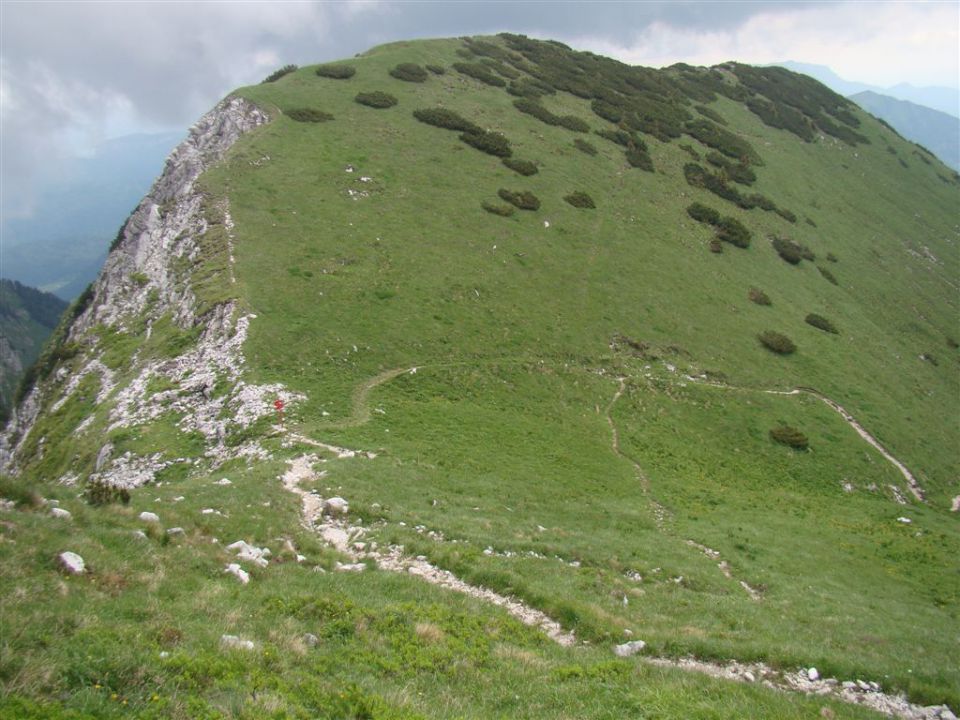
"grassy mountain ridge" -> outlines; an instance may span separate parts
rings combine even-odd
[[[76,375],[95,356],[113,372],[114,392],[88,373],[72,395],[50,383],[40,417],[23,444],[20,479],[8,486],[51,494],[74,511],[95,575],[69,579],[66,597],[31,611],[38,619],[88,597],[114,622],[101,647],[127,642],[132,650],[118,661],[83,663],[68,655],[93,629],[85,617],[52,654],[67,680],[39,679],[37,667],[51,657],[33,630],[20,635],[4,676],[23,706],[64,688],[85,687],[87,708],[113,708],[96,686],[112,677],[142,712],[244,717],[262,712],[365,717],[615,717],[627,708],[656,717],[810,716],[822,704],[665,672],[609,656],[610,644],[642,637],[653,655],[763,661],[778,669],[813,665],[840,678],[868,677],[924,703],[958,702],[960,679],[949,662],[957,632],[956,524],[947,512],[956,488],[957,395],[956,176],[837,95],[785,71],[736,65],[651,71],[516,36],[387,44],[341,64],[300,69],[237,93],[273,117],[238,140],[222,163],[200,176],[208,225],[184,277],[201,309],[232,300],[248,320],[243,381],[288,392],[286,436],[265,415],[243,428],[223,405],[227,445],[260,444],[269,460],[203,460],[204,437],[185,430],[196,386],[155,372],[146,386],[166,410],[123,427],[110,422],[123,390],[150,359],[181,358],[198,334],[150,311],[75,336],[80,348],[60,364]],[[314,565],[332,570],[338,556],[300,525],[295,500],[275,480],[288,459],[314,450],[302,437],[377,454],[368,461],[321,452],[313,485],[323,497],[340,492],[380,545],[399,545],[466,580],[524,600],[592,644],[564,653],[482,605],[381,572],[316,574],[292,561],[253,569],[251,584],[243,589],[221,571],[226,558],[210,537],[280,547],[285,537]],[[112,458],[160,454],[159,485],[132,490],[130,506],[93,507],[42,480],[101,472],[98,446],[75,430],[83,421],[110,441]],[[36,534],[44,541],[16,562],[16,584],[49,589],[57,578],[45,569],[64,535],[37,512],[22,511],[10,533]],[[811,386],[845,408],[918,477],[927,502],[914,501],[902,475],[828,406],[812,395],[778,393]],[[185,536],[150,531],[147,551],[126,558],[115,549],[148,508]],[[751,239],[735,244],[687,212],[695,201],[743,225]],[[221,631],[254,636],[259,650],[246,660],[212,650]],[[769,431],[784,424],[801,429],[811,448],[803,453],[772,441]],[[419,120],[413,112],[441,107],[460,118],[458,131]],[[136,603],[151,586],[164,594],[145,616],[147,635],[135,630]],[[757,339],[770,329],[790,337],[797,351],[775,355]],[[169,572],[186,560],[183,585],[150,576],[147,565]],[[502,163],[504,148],[538,172],[522,175]],[[201,594],[208,624],[179,613]],[[786,262],[773,246],[775,238],[795,243],[797,263]],[[397,101],[375,108],[354,99],[377,91]],[[535,195],[538,210],[514,208],[511,193]],[[202,391],[213,400],[230,395],[222,378]],[[316,652],[296,645],[305,631],[321,637]],[[837,716],[867,717],[867,711],[829,704]],[[596,207],[577,207],[564,198],[586,192]],[[811,313],[828,319],[836,334],[806,322]],[[234,491],[210,487],[221,475],[233,478]],[[751,287],[764,290],[770,305],[750,301]],[[322,678],[319,692],[303,694],[310,676]],[[130,277],[148,295],[153,276]]]

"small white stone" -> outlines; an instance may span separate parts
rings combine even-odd
[[[244,585],[248,583],[250,578],[248,573],[242,569],[240,565],[236,563],[226,565],[225,572],[234,576]]]
[[[53,507],[50,512],[51,517],[68,520],[72,519],[72,514],[68,511],[64,509],[57,507]]]
[[[158,515],[151,512],[145,511],[140,513],[138,519],[144,522],[159,522],[160,520]]]
[[[898,516],[897,521],[904,524],[908,524],[912,523],[912,519],[905,517],[899,517]]]
[[[319,638],[315,635],[311,633],[307,633],[303,635],[303,641],[307,646],[312,647],[316,646],[319,642]]]
[[[349,511],[349,503],[341,497],[335,496],[324,501],[323,506],[323,513],[330,516],[339,516],[346,515]]]
[[[84,574],[85,570],[85,562],[81,556],[71,551],[64,551],[57,557],[63,569],[68,573],[74,575]]]
[[[145,532],[141,530],[136,530],[132,532],[133,536],[139,539],[147,539],[147,536]]]
[[[166,530],[167,535],[172,536],[180,536],[185,535],[185,530],[181,527],[173,527]]]
[[[335,569],[340,572],[360,572],[365,571],[366,567],[363,563],[356,563],[344,564],[337,561]]]
[[[747,671],[743,673],[743,678],[748,682],[755,682],[756,679],[753,673],[749,671]]]
[[[814,667],[810,667],[806,672],[807,678],[811,681],[816,681],[820,678],[818,670]]]
[[[222,486],[227,486],[232,485],[232,482],[227,478],[222,478],[214,483],[215,485]]]
[[[220,639],[221,648],[228,649],[252,650],[256,647],[253,642],[249,640],[242,639],[236,636],[224,634]]]
[[[162,659],[168,658],[171,654],[167,651],[161,651],[158,656]]]
[[[615,655],[619,657],[629,657],[642,651],[647,643],[641,640],[635,640],[615,646],[613,650]]]

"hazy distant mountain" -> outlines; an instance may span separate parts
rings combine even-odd
[[[842,95],[849,96],[867,91],[871,91],[938,110],[956,117],[960,117],[960,89],[936,86],[918,87],[905,83],[885,88],[860,82],[850,81],[840,77],[827,66],[789,61],[775,64],[813,77]]]
[[[3,245],[2,260],[4,276],[58,295],[67,300],[74,298],[96,275],[103,262],[110,243],[120,226],[162,170],[164,160],[183,134],[173,133],[131,135],[106,141],[91,158],[77,159],[62,181],[44,191],[31,218],[6,218],[2,222]]]
[[[954,169],[960,171],[960,119],[926,107],[869,91],[851,95],[850,99],[875,116],[887,122],[906,138],[922,145],[934,153],[948,165]]]

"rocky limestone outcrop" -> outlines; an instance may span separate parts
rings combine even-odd
[[[0,441],[0,471],[17,474],[28,459],[25,455],[26,444],[41,412],[60,407],[71,398],[85,377],[92,374],[100,378],[95,413],[82,420],[73,432],[86,433],[96,417],[101,431],[147,423],[166,413],[175,413],[182,432],[200,432],[208,442],[207,458],[216,463],[236,456],[263,457],[263,450],[254,444],[228,445],[224,442],[232,428],[244,428],[273,411],[271,401],[280,396],[287,404],[299,398],[278,385],[258,386],[242,382],[242,345],[254,314],[241,315],[234,300],[198,303],[192,276],[205,241],[211,243],[211,224],[218,225],[216,243],[228,243],[232,225],[225,199],[212,202],[197,185],[202,173],[219,161],[241,135],[269,121],[269,114],[244,98],[228,97],[200,119],[167,160],[164,171],[124,225],[83,308],[78,310],[63,340],[78,350],[69,363],[64,363],[36,385],[14,412]],[[145,326],[147,339],[159,319],[168,317],[180,330],[199,330],[196,341],[174,358],[142,358],[138,349],[122,373],[112,371],[103,363],[96,333],[106,328],[121,334]],[[114,457],[102,438],[91,436],[90,442],[104,445],[88,477],[107,484],[131,487],[151,481],[157,471],[174,462],[198,462],[196,458],[135,457],[127,453]],[[150,381],[167,388],[165,392],[151,392]],[[221,249],[232,264],[232,254],[227,247]]]

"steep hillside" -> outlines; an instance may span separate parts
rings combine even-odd
[[[876,717],[855,703],[909,717],[949,717],[949,710],[906,705],[960,704],[960,673],[952,661],[958,637],[958,425],[958,175],[826,87],[777,67],[635,68],[555,43],[504,36],[390,44],[343,63],[294,69],[232,94],[199,122],[122,231],[92,292],[81,299],[37,366],[38,384],[20,406],[0,447],[6,471],[2,557],[11,570],[2,602],[21,627],[2,663],[9,708],[123,714],[122,700],[145,716],[496,717]],[[89,567],[77,577],[57,576],[58,553],[79,552]],[[691,667],[744,681],[738,685],[688,673]],[[768,686],[824,692],[822,699],[772,691]],[[54,499],[71,517],[51,517],[41,498]]]
[[[16,388],[26,368],[30,367],[36,359],[44,343],[58,323],[67,304],[55,296],[7,279],[0,279],[0,422],[6,422],[13,402]]]
[[[852,95],[850,99],[872,114],[888,123],[903,136],[926,147],[949,166],[955,170],[960,170],[960,119],[945,113],[873,92],[868,91]]]

